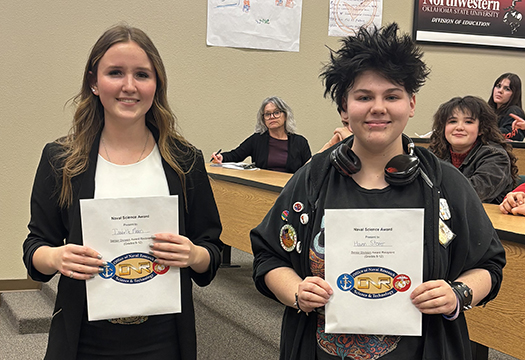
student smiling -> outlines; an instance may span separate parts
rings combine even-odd
[[[429,148],[440,158],[450,162],[468,178],[480,198],[484,202],[499,204],[507,193],[513,189],[518,173],[517,160],[512,152],[512,148],[505,140],[498,128],[496,114],[483,99],[472,96],[456,97],[441,105],[434,116],[433,131]]]
[[[57,273],[61,273],[45,359],[142,359],[146,358],[173,359],[196,359],[196,339],[192,292],[193,282],[201,286],[209,285],[219,267],[222,244],[219,238],[222,228],[201,152],[184,139],[176,130],[176,120],[167,101],[167,83],[166,72],[159,53],[149,37],[142,30],[124,25],[117,25],[107,30],[94,45],[85,68],[81,90],[75,99],[76,110],[69,135],[46,145],[35,178],[31,201],[30,231],[24,243],[24,261],[32,280],[47,282]],[[155,233],[147,249],[159,266],[180,268],[181,313],[155,315],[144,314],[120,318],[95,321],[88,321],[86,305],[86,283],[103,271],[107,264],[97,250],[84,245],[79,207],[80,199],[165,196],[176,194],[179,198],[179,233]],[[133,234],[140,230],[130,228],[115,231]],[[131,219],[140,215],[123,215],[123,219]],[[157,293],[148,296],[163,296]]]
[[[281,330],[280,359],[293,360],[379,359],[384,360],[459,359],[470,360],[472,356],[466,321],[463,311],[478,304],[485,304],[498,294],[505,262],[504,250],[478,197],[466,179],[451,165],[441,161],[426,149],[416,147],[403,132],[410,118],[414,116],[417,92],[424,83],[429,72],[420,50],[408,35],[397,36],[397,23],[378,29],[360,29],[357,35],[344,38],[340,49],[331,53],[331,57],[322,74],[325,84],[325,94],[330,96],[345,113],[354,134],[331,149],[316,155],[289,180],[266,217],[250,234],[254,258],[254,281],[259,292],[286,305]],[[324,309],[336,292],[325,279],[325,209],[380,209],[386,211],[399,208],[424,208],[424,226],[423,283],[410,290],[409,302],[422,314],[422,336],[401,336],[389,334],[326,334]],[[442,222],[456,236],[441,243],[438,222]],[[297,241],[290,246],[284,243],[284,230]],[[284,220],[280,214],[294,208]],[[347,229],[355,227],[349,218]]]

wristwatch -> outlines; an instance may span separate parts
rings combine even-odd
[[[473,293],[472,289],[462,282],[448,282],[456,295],[459,302],[460,311],[465,311],[472,308]]]

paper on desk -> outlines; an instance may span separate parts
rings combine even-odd
[[[178,234],[178,196],[157,196],[151,197],[109,199],[90,199],[80,200],[83,240],[84,244],[98,251],[108,263],[103,273],[86,282],[88,314],[89,321],[122,317],[176,313],[181,311],[180,269],[175,267],[167,267],[154,263],[155,258],[149,254],[149,244],[154,241],[150,238],[154,233],[167,232]]]
[[[417,137],[422,138],[430,138],[433,132],[432,130],[426,133],[421,135],[422,134],[414,133]]]
[[[332,210],[326,209],[325,214],[325,278],[335,292],[326,306],[326,332],[385,335],[421,335],[422,314],[411,302],[410,294],[422,281],[423,257],[423,209],[352,209]]]
[[[260,170],[253,164],[252,164],[241,162],[224,162],[226,163],[218,164],[213,164],[210,166],[219,166],[224,168],[240,170]]]

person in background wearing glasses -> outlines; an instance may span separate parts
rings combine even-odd
[[[307,139],[302,136],[295,133],[296,125],[292,110],[281,98],[275,96],[264,99],[257,114],[257,120],[255,128],[255,133],[245,140],[235,149],[229,152],[217,153],[212,153],[212,162],[219,164],[226,162],[238,162],[242,161],[250,155],[257,168],[290,173],[294,173],[310,159],[311,155],[311,151]]]

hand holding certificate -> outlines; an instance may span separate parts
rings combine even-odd
[[[169,251],[171,246],[182,246],[183,250],[189,246],[178,234],[178,196],[161,196],[155,197],[81,200],[82,227],[84,244],[100,252],[108,263],[103,272],[92,280],[86,282],[87,290],[88,316],[89,321],[121,317],[152,315],[181,312],[180,295],[180,269],[176,266],[169,266],[166,261],[156,261],[156,257],[150,254],[150,244],[167,239],[166,243],[155,245],[158,249],[160,257],[165,259],[168,253],[172,256],[174,264],[186,264],[187,255],[178,256]],[[158,234],[160,238],[153,240],[153,234]]]
[[[327,281],[335,292],[326,306],[326,332],[387,335],[421,335],[422,314],[412,303],[409,293],[422,283],[423,249],[423,209],[347,209],[343,210],[326,210],[325,268]]]

